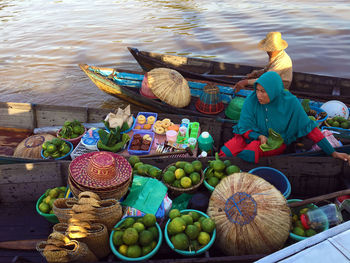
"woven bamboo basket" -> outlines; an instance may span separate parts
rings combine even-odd
[[[201,178],[198,184],[191,186],[193,187],[187,188],[178,188],[168,184],[162,180],[163,182],[168,188],[172,195],[177,196],[183,193],[187,193],[190,194],[196,192],[197,190],[202,184],[204,180],[204,177],[203,170],[201,170],[200,175]],[[174,163],[170,163],[163,171],[163,174],[170,166],[174,166],[176,164]]]
[[[42,241],[37,244],[36,248],[49,263],[60,262],[96,262],[98,261],[97,257],[93,254],[85,243],[74,240],[72,240],[65,245],[61,247],[53,247],[46,242],[48,241]]]
[[[290,210],[283,195],[275,187],[265,180],[257,176],[247,173],[236,173],[223,179],[215,188],[210,198],[207,213],[216,223],[217,235],[217,243],[224,253],[228,255],[265,254],[269,254],[283,247],[284,244],[288,237],[291,225]]]
[[[96,214],[98,218],[99,222],[107,226],[108,230],[111,231],[114,226],[121,220],[123,213],[122,208],[120,204],[117,200],[113,199],[109,199],[105,200],[100,201],[100,207],[96,209]]]
[[[148,82],[148,86],[151,90],[153,94],[161,100],[174,107],[181,108],[188,106],[191,100],[191,93],[188,84],[187,80],[178,72],[172,69],[164,68],[155,68],[147,73]]]
[[[67,205],[67,203],[73,202],[77,202],[77,200],[73,198],[69,198],[67,199],[63,198],[59,198],[54,201],[52,210],[57,217],[60,223],[67,223],[69,219],[72,215],[72,208]]]
[[[27,138],[20,142],[16,148],[13,155],[15,157],[23,158],[38,159],[42,159],[41,155],[42,145],[45,141],[49,141],[55,138],[57,138],[56,137],[50,134],[37,134],[39,135],[34,135]]]
[[[73,238],[86,244],[91,251],[100,259],[105,257],[111,252],[109,244],[109,237],[107,228],[104,224],[98,223],[92,223],[89,229],[87,229],[87,236],[82,238]],[[69,226],[68,224],[64,223],[59,223],[55,225],[54,224],[53,230],[60,233],[68,235],[67,234],[67,230]]]

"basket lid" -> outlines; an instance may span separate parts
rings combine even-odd
[[[103,152],[93,152],[84,154],[76,158],[70,163],[69,168],[69,174],[75,182],[85,187],[94,188],[110,188],[118,186],[123,184],[131,178],[132,172],[132,168],[128,161],[123,157],[117,154],[109,152],[101,151]]]

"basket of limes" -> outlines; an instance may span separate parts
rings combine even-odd
[[[50,189],[47,189],[43,195],[37,200],[36,207],[38,214],[44,217],[50,222],[54,223],[58,223],[59,222],[57,218],[52,209],[54,201],[58,198],[64,198],[65,194],[67,190],[67,187],[63,186],[54,188]]]
[[[237,166],[232,164],[230,160],[226,160],[224,161],[220,160],[218,155],[216,152],[216,159],[212,161],[209,161],[209,165],[204,171],[204,184],[207,189],[212,192],[217,184],[225,177],[234,173],[238,173],[241,172],[240,168]]]
[[[301,219],[303,214],[307,214],[308,210],[314,209],[319,207],[313,204],[308,204],[303,206],[297,207],[291,209],[292,213],[292,227],[293,227],[289,235],[292,239],[296,241],[300,241],[319,233],[329,228],[329,224],[328,221],[320,228],[306,228],[303,224]],[[286,203],[291,203],[301,201],[303,201],[299,199],[289,199]]]
[[[169,165],[163,170],[162,179],[164,183],[173,194],[190,193],[195,192],[198,187],[203,183],[204,178],[202,168],[202,164],[199,160],[195,160],[191,162],[183,161],[178,161]]]
[[[113,253],[119,258],[124,261],[140,261],[148,259],[155,255],[161,246],[162,240],[162,233],[160,227],[156,221],[156,217],[152,214],[147,214],[142,217],[127,217],[116,224],[110,235],[110,246]]]
[[[180,211],[176,209],[172,209],[169,213],[169,219],[166,224],[164,232],[165,240],[171,249],[180,254],[187,256],[195,256],[203,253],[209,249],[214,243],[216,236],[216,229],[215,222],[206,214],[198,210],[187,209]]]
[[[336,116],[332,118],[329,118],[324,122],[326,126],[331,127],[333,127],[345,129],[350,129],[350,120],[348,120],[345,118],[341,116]]]
[[[86,128],[84,127],[80,121],[76,120],[72,121],[65,121],[65,122],[61,129],[57,132],[56,137],[64,139],[62,140],[68,141],[72,143],[74,147],[78,144],[83,136],[86,132]]]
[[[70,158],[70,154],[73,150],[73,145],[71,142],[62,140],[63,139],[55,138],[50,141],[46,141],[42,146],[41,157],[44,159],[56,159],[54,160],[68,159]]]

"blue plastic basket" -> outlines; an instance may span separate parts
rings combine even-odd
[[[70,155],[74,148],[72,143],[68,141],[64,141],[70,146],[70,151],[66,154],[65,155],[58,158],[53,159],[56,160],[61,160],[65,159],[66,160],[70,159]],[[41,153],[41,157],[44,159],[50,159],[46,157],[43,154],[44,150],[42,148]]]
[[[141,131],[139,132],[135,132],[129,143],[128,149],[127,149],[130,155],[145,155],[150,153],[154,139],[154,134],[153,132]],[[151,136],[152,140],[150,144],[149,149],[147,151],[141,150],[134,150],[130,149],[131,146],[134,139],[134,137],[137,133],[138,134],[142,137],[147,134],[149,134]]]
[[[139,112],[133,125],[132,128],[133,131],[152,131],[154,125],[157,120],[158,113],[148,112]],[[144,125],[147,124],[147,117],[151,116],[155,117],[155,120],[150,129],[143,129]],[[146,120],[146,122],[143,124],[138,123],[138,117],[141,115],[145,116]],[[141,126],[141,129],[136,129],[134,128],[138,125]]]
[[[249,171],[248,173],[256,175],[264,179],[273,185],[283,194],[286,199],[290,196],[291,192],[291,185],[288,179],[283,173],[276,169],[269,167],[258,167]]]
[[[317,115],[321,113],[322,112],[326,112],[322,109],[314,106],[310,106],[310,109],[315,110],[317,113]],[[317,120],[316,119],[316,123],[318,124],[319,127],[328,117],[328,116],[327,114],[324,118]]]
[[[169,219],[166,224],[164,232],[164,234],[166,242],[171,249],[178,253],[182,255],[189,256],[196,256],[201,254],[208,250],[213,244],[215,240],[216,236],[216,229],[213,231],[210,242],[205,246],[197,251],[188,251],[176,249],[170,240],[167,231],[168,224],[170,223],[171,219]],[[206,214],[198,210],[188,209],[186,209],[179,212],[182,214],[188,212],[192,212],[190,211],[196,212],[203,216],[207,218],[209,218],[210,217]]]
[[[158,223],[156,223],[156,226],[158,230],[158,241],[156,246],[150,253],[146,255],[141,257],[133,258],[127,257],[118,252],[118,251],[114,245],[113,242],[113,235],[115,231],[113,230],[110,235],[109,241],[112,252],[119,258],[124,261],[141,261],[146,260],[150,258],[156,254],[160,247],[162,242],[162,232],[160,227]],[[116,228],[122,224],[126,219],[125,217],[124,219],[118,222],[114,227],[115,228]]]

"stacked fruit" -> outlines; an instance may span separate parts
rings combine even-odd
[[[178,161],[174,164],[170,166],[164,171],[163,176],[163,181],[167,184],[177,188],[189,188],[198,184],[201,180],[202,164],[198,159],[192,162]]]
[[[306,229],[302,223],[301,218],[303,215],[307,213],[309,209],[307,208],[303,208],[298,211],[292,211],[292,228],[293,226],[292,232],[296,235],[303,237],[309,237],[314,235],[317,234],[316,230],[312,229],[313,228]]]
[[[339,127],[345,129],[349,129],[350,127],[350,120],[348,120],[343,117],[339,116],[335,116],[335,117],[326,119],[326,123],[330,126],[335,127]]]
[[[176,209],[172,209],[169,213],[170,222],[168,222],[166,230],[170,238],[170,241],[173,245],[175,249],[191,251],[197,251],[202,248],[209,244],[215,229],[215,222],[210,218],[203,215],[198,212],[194,211],[184,212],[180,213],[180,211]]]
[[[64,186],[60,186],[62,187],[58,187],[51,189],[47,189],[44,195],[44,197],[38,207],[41,212],[47,214],[53,214],[53,210],[52,209],[54,201],[58,198],[64,198],[67,188]]]
[[[124,256],[131,258],[137,258],[149,254],[157,245],[159,238],[160,234],[156,225],[156,217],[152,214],[146,214],[145,216],[138,218],[127,217],[115,230],[112,237],[113,243],[116,248],[118,252]]]
[[[85,129],[81,122],[75,120],[71,122],[66,120],[63,126],[58,133],[59,137],[66,139],[73,139],[78,137],[84,133],[85,131]]]
[[[128,160],[129,162],[133,168],[133,174],[136,175],[146,176],[158,179],[160,179],[162,171],[159,168],[149,164],[144,164],[144,163],[140,161],[139,157],[132,155],[134,156],[130,156]]]
[[[234,165],[231,164],[230,160],[226,160],[224,161],[220,160],[218,155],[216,152],[216,159],[213,161],[209,161],[209,167],[206,169],[205,174],[205,179],[208,184],[213,187],[215,187],[220,181],[220,180],[229,175],[240,172],[240,168],[238,166]]]
[[[42,147],[43,151],[42,153],[45,158],[47,158],[51,157],[55,159],[64,156],[71,151],[71,146],[66,142],[65,141],[58,138],[55,138],[50,141],[47,141],[43,143]]]

